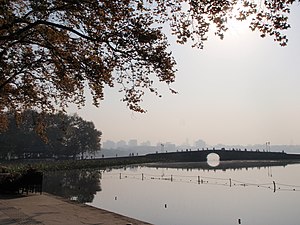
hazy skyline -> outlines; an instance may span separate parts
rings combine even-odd
[[[281,47],[270,38],[261,38],[257,32],[251,32],[247,25],[230,24],[230,29],[225,35],[225,39],[221,40],[210,33],[203,50],[191,48],[190,45],[179,45],[174,43],[174,38],[170,37],[171,46],[170,47],[177,62],[177,71],[176,82],[170,86],[180,93],[176,95],[171,94],[166,85],[158,84],[159,90],[163,97],[159,98],[151,94],[146,94],[142,105],[147,110],[146,114],[135,113],[129,110],[124,103],[120,101],[122,94],[118,93],[119,87],[112,88],[106,87],[104,101],[100,103],[100,108],[93,107],[89,100],[85,108],[80,110],[70,109],[72,113],[76,112],[85,119],[93,121],[98,129],[103,132],[102,140],[124,140],[137,139],[139,143],[148,140],[152,143],[164,142],[171,142],[179,145],[188,141],[192,145],[197,139],[202,139],[209,145],[216,145],[220,143],[230,145],[264,144],[269,141],[273,144],[300,144],[300,75],[299,71],[300,33],[300,16],[296,14],[299,9],[298,5],[293,8],[289,21],[292,27],[287,33],[289,40],[287,47]]]

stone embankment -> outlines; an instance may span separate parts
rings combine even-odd
[[[144,222],[104,210],[66,200],[62,198],[45,193],[41,195],[37,194],[24,196],[16,196],[0,195],[0,224],[8,224],[10,225],[25,224],[36,225],[34,224],[49,225],[101,225],[99,224],[108,225],[149,225],[149,223]]]

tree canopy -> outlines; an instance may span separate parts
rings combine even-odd
[[[170,0],[160,1],[154,0],[65,0],[0,0],[0,128],[4,129],[8,127],[6,113],[10,111],[21,112],[28,109],[38,109],[44,112],[64,111],[69,103],[75,103],[80,107],[84,105],[86,91],[91,93],[94,105],[98,106],[104,97],[103,91],[106,86],[112,87],[117,84],[121,84],[120,92],[123,92],[123,100],[131,110],[145,112],[140,106],[145,90],[159,95],[157,88],[154,81],[157,80],[167,84],[172,92],[170,85],[175,81],[176,63],[168,47],[167,32],[163,27],[169,26],[171,34],[177,37],[177,43],[184,44],[190,40],[195,47],[202,48],[209,31],[214,24],[215,34],[222,38],[227,29],[227,22],[231,17],[239,20],[252,19],[250,29],[259,31],[262,37],[269,35],[282,45],[286,45],[288,40],[282,31],[289,28],[288,17],[293,0],[267,0],[263,1],[243,0]]]
[[[8,115],[9,121],[9,128],[4,132],[0,133],[0,143],[1,149],[0,154],[0,158],[6,158],[8,155],[20,158],[27,157],[40,157],[47,158],[55,156],[58,157],[74,157],[82,155],[87,152],[92,153],[96,152],[100,150],[100,142],[102,133],[95,128],[93,122],[86,121],[77,115],[69,116],[61,113],[57,114],[40,114],[35,111],[28,110],[23,113],[22,119],[22,123],[18,124],[13,114]],[[45,128],[41,130],[37,126],[43,124]],[[42,130],[46,133],[40,135],[38,132]],[[43,116],[42,121],[40,123],[41,117]],[[41,139],[46,137],[46,140]]]

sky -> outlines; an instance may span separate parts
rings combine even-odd
[[[167,85],[159,84],[158,88],[163,97],[159,98],[152,94],[147,94],[144,98],[142,105],[148,112],[144,114],[136,113],[129,110],[124,103],[119,100],[123,97],[118,92],[118,87],[105,89],[105,98],[101,103],[99,108],[92,106],[90,99],[82,110],[72,109],[71,113],[77,113],[86,120],[93,121],[97,129],[102,131],[102,141],[110,140],[114,141],[136,139],[140,142],[149,141],[153,144],[171,142],[179,145],[184,144],[191,144],[200,139],[212,146],[217,144],[234,145],[263,144],[269,142],[273,145],[295,145],[300,144],[300,51],[300,23],[299,4],[293,8],[289,21],[292,27],[287,33],[289,40],[287,47],[282,47],[271,38],[261,38],[258,33],[252,31],[243,23],[229,23],[230,28],[223,41],[211,34],[205,43],[203,51],[187,45],[174,44],[174,38],[170,37],[170,48],[177,62],[176,82],[170,86],[178,92],[178,94],[171,94]]]

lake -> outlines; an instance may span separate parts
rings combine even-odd
[[[46,175],[44,186],[45,191],[79,201],[87,204],[158,225],[191,225],[195,224],[230,225],[236,224],[263,225],[280,225],[285,224],[298,225],[300,220],[300,164],[292,164],[272,162],[265,162],[259,163],[255,162],[221,163],[213,167],[205,163],[152,164],[111,169],[107,170],[88,170],[57,172]]]

